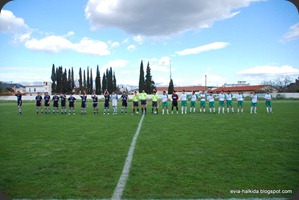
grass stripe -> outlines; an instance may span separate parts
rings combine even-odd
[[[142,116],[138,125],[138,127],[134,136],[131,144],[128,153],[123,170],[117,185],[115,189],[113,194],[112,199],[121,199],[124,189],[126,185],[127,180],[129,176],[130,169],[133,157],[134,151],[138,136],[139,135],[143,120],[145,115],[142,115]]]

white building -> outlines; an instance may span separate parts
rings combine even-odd
[[[50,95],[52,91],[51,88],[51,82],[42,82],[44,83],[33,85],[28,85],[24,86],[26,87],[26,95],[29,96],[36,96],[39,91],[41,94],[45,94],[43,93],[48,92]]]

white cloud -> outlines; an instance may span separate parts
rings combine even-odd
[[[128,60],[123,60],[119,59],[121,60],[116,60],[110,61],[102,66],[101,71],[105,71],[107,69],[111,67],[113,68],[113,70],[117,68],[122,68],[126,67],[129,62]]]
[[[258,66],[243,70],[238,72],[237,75],[246,76],[254,76],[252,77],[259,76],[265,76],[282,75],[292,75],[296,76],[299,75],[299,69],[292,66],[286,65],[280,66],[270,66],[266,65],[264,66]]]
[[[90,54],[92,55],[105,56],[110,55],[110,51],[108,49],[108,45],[104,42],[96,40],[92,40],[88,38],[84,37],[78,44],[75,44],[75,48],[72,48],[76,51],[80,53]]]
[[[70,37],[76,34],[74,33],[76,32],[71,31],[70,31],[63,37]]]
[[[18,39],[19,42],[23,43],[31,38],[31,33],[27,33],[19,35],[17,39]]]
[[[160,72],[165,72],[169,73],[170,71],[170,57],[166,56],[164,56],[159,59],[155,58],[151,58],[149,62],[150,62],[150,66],[151,70],[155,72],[155,71]],[[172,69],[172,71],[175,71],[175,69]]]
[[[1,11],[0,20],[0,32],[2,33],[13,34],[16,42],[22,42],[27,39],[30,38],[32,30],[29,27],[25,22],[23,18],[16,17],[11,11],[7,10],[3,10]]]
[[[129,42],[129,38],[127,38],[123,40],[122,43],[124,44],[128,44]]]
[[[135,37],[134,35],[133,40],[140,45],[143,43],[144,39],[142,36],[138,35],[136,36]]]
[[[212,43],[205,45],[192,48],[190,48],[175,52],[175,54],[182,56],[193,54],[198,54],[203,52],[208,51],[224,48],[230,44],[223,42],[215,42],[213,43]]]
[[[299,38],[299,23],[297,23],[295,24],[289,28],[288,32],[287,32],[284,34],[282,40],[281,38],[281,42],[288,42]]]
[[[34,38],[35,39],[31,39],[25,42],[25,47],[31,50],[38,51],[42,51],[56,53],[60,52],[64,50],[73,49],[75,46],[68,40],[61,36],[58,36],[52,35],[39,40]]]
[[[111,45],[111,47],[116,48],[114,47],[119,47],[120,45],[120,43],[118,42],[113,42]]]
[[[11,11],[7,10],[3,10],[1,11],[0,20],[0,32],[7,33],[16,33],[24,31],[29,30],[29,28],[25,23],[23,18],[19,18],[14,15]]]
[[[92,29],[113,28],[118,28],[134,35],[153,36],[165,36],[180,33],[185,31],[206,28],[210,27],[216,21],[230,18],[236,16],[240,11],[235,10],[248,6],[253,2],[262,0],[216,0],[202,1],[162,0],[153,0],[149,1],[145,0],[140,0],[136,2],[135,0],[128,0],[124,1],[120,0],[88,0],[85,9],[85,13],[86,19],[90,21]]]
[[[104,56],[110,55],[110,52],[106,43],[102,41],[94,40],[85,37],[81,39],[78,43],[74,43],[62,36],[60,36],[53,35],[40,39],[35,39],[35,38],[27,40],[24,45],[25,45],[25,47],[31,50],[38,51],[42,51],[52,53],[58,53],[67,50],[72,50],[76,52],[81,53],[93,55]],[[73,35],[70,32],[66,35],[68,36]]]
[[[133,51],[137,48],[136,47],[135,45],[129,45],[127,48],[128,49],[126,50]]]
[[[13,34],[15,38],[15,41],[23,43],[26,48],[35,51],[42,51],[52,53],[58,53],[67,50],[71,50],[80,53],[102,56],[106,56],[110,54],[109,48],[106,42],[101,41],[97,40],[94,40],[84,37],[77,43],[74,43],[68,39],[66,39],[76,34],[72,31],[70,31],[66,34],[62,36],[52,35],[39,39],[31,37],[32,29],[28,27],[25,23],[24,19],[16,17],[11,11],[6,10],[2,10],[0,17],[0,32],[4,33]],[[119,46],[119,43],[115,42],[111,44],[111,47],[115,47]]]

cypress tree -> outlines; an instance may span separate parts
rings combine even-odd
[[[87,67],[87,77],[86,84],[86,88],[85,92],[88,93],[90,89],[90,82],[89,71],[89,67]]]
[[[86,90],[87,85],[86,82],[86,74],[84,69],[83,71],[83,90],[87,91]]]
[[[90,69],[90,87],[89,94],[92,94],[93,88],[93,82],[92,69]]]
[[[96,90],[96,94],[99,94],[100,96],[101,92],[101,79],[100,74],[99,67],[97,64],[97,69],[95,82]]]
[[[145,92],[149,94],[152,94],[155,89],[156,89],[155,84],[155,83],[152,79],[151,71],[150,67],[149,62],[148,62],[146,70],[145,83]]]
[[[102,92],[104,93],[107,88],[106,74],[104,73],[102,81]]]
[[[74,87],[75,89],[74,75],[73,67],[72,66],[71,73],[72,73],[71,76],[71,89],[73,92]]]
[[[51,76],[52,84],[51,83],[52,92],[55,93],[56,91],[56,75],[55,66],[53,63],[52,68],[52,72]]]
[[[112,68],[111,66],[108,72],[108,80],[107,78],[108,84],[108,89],[109,93],[112,93],[114,91],[113,80],[113,75]]]
[[[144,85],[145,87],[144,72],[143,65],[143,61],[141,60],[140,68],[139,83],[139,92],[141,93],[144,88],[145,90]]]
[[[106,74],[105,79],[105,87],[106,85],[105,89],[107,89],[110,94],[109,83],[108,85],[109,79],[109,71],[107,67],[106,72],[105,76]]]
[[[62,75],[63,69],[61,65],[60,67],[56,68],[56,88],[55,93],[60,93],[62,90]]]
[[[67,91],[67,71],[65,67],[63,74],[62,75],[62,86],[61,91],[62,93],[66,93]]]
[[[68,73],[67,86],[67,93],[71,93],[72,92],[71,85],[71,71],[69,68]]]
[[[168,90],[168,94],[173,94],[174,90],[174,86],[172,78],[169,83]]]
[[[113,91],[115,91],[116,93],[117,89],[117,85],[116,81],[115,72],[113,72],[112,85],[113,83]]]
[[[80,66],[79,71],[79,78],[78,83],[79,81],[79,88],[81,92],[83,88],[82,72],[82,70]]]

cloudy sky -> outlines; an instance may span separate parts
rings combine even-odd
[[[0,81],[26,82],[50,80],[52,64],[66,68],[74,67],[75,77],[78,77],[79,67],[86,69],[88,65],[94,72],[98,64],[102,75],[107,67],[114,67],[118,84],[125,84],[138,85],[140,61],[143,60],[145,66],[150,63],[153,79],[158,85],[168,85],[170,64],[172,68],[172,75],[175,85],[204,85],[204,76],[208,76],[208,85],[220,86],[226,83],[235,83],[240,80],[246,81],[252,85],[261,83],[266,80],[274,80],[281,77],[298,78],[299,74],[299,15],[295,6],[290,2],[282,0],[146,0],[50,0],[15,0],[6,4],[1,12],[0,19]]]

